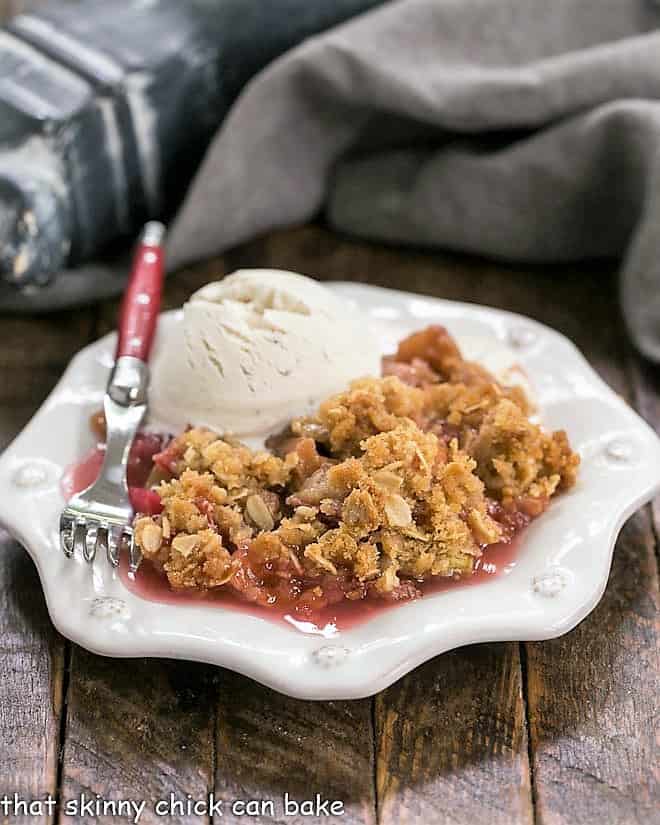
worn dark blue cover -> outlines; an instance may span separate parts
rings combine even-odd
[[[0,309],[48,309],[117,290],[107,284],[78,284],[70,278],[61,279],[62,291],[58,296],[58,274],[63,268],[79,266],[119,239],[131,237],[145,218],[166,216],[174,210],[209,140],[244,84],[272,59],[301,40],[382,2],[378,0],[163,0],[110,3],[105,0],[84,0],[75,4],[60,2],[14,19],[0,35],[0,277],[14,288],[0,287]],[[81,268],[79,277],[96,278],[98,270]]]

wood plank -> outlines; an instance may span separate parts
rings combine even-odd
[[[3,665],[0,694],[0,790],[30,800],[56,794],[58,763],[58,746],[63,700],[63,684],[65,668],[65,644],[49,620],[36,569],[24,549],[4,532],[0,530],[0,588],[4,595],[0,607],[0,636],[3,652]],[[37,320],[3,318],[0,323],[3,345],[0,351],[0,450],[12,439],[41,403],[56,381],[71,355],[89,339],[92,323],[89,314],[63,313]],[[26,814],[11,821],[33,822],[34,818]],[[40,821],[51,822],[52,815]]]
[[[74,646],[68,694],[65,743],[63,756],[61,796],[63,800],[79,801],[82,794],[93,801],[98,793],[103,800],[146,802],[139,823],[205,823],[210,819],[204,812],[188,811],[187,802],[204,802],[213,788],[213,739],[216,669],[205,665],[151,659],[114,660],[96,656]],[[93,821],[63,803],[60,821],[70,822]],[[118,819],[109,811],[93,818],[94,823],[114,823]],[[169,808],[170,794],[182,807]],[[163,811],[155,807],[160,801],[167,805]]]
[[[2,677],[0,687],[0,794],[17,794],[23,800],[44,799],[48,794],[55,795],[57,783],[59,729],[63,703],[64,642],[50,622],[36,569],[25,550],[0,529],[0,587],[3,597],[0,607],[0,643],[2,647]],[[10,818],[12,822],[35,822],[28,814]],[[52,823],[53,817],[49,816],[40,821]]]
[[[530,724],[538,825],[601,825],[624,825],[659,823],[660,793],[652,770],[657,758],[657,721],[660,680],[657,571],[648,514],[641,510],[625,526],[616,547],[612,572],[604,598],[594,612],[571,633],[554,641],[527,645]]]
[[[221,821],[229,823],[241,823],[251,819],[231,810],[231,801],[257,799],[272,802],[273,810],[264,812],[255,822],[297,825],[313,822],[370,825],[376,821],[375,810],[372,721],[372,704],[370,700],[346,702],[307,702],[286,697],[233,673],[223,671],[218,705],[216,793],[230,803]],[[343,803],[336,814],[319,818],[291,808],[288,815],[284,807],[284,793],[297,802],[313,799],[318,793],[324,801]]]
[[[377,784],[379,822],[385,825],[404,823],[486,823],[510,825],[533,822],[527,752],[527,742],[518,644],[490,644],[457,650],[433,659],[376,697]]]
[[[90,340],[93,324],[90,313],[58,313],[51,316],[33,319],[4,317],[0,319],[2,342],[0,353],[0,449],[4,449],[37,409],[59,378],[66,365],[75,352]]]

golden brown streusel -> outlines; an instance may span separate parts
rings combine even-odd
[[[432,576],[468,575],[486,547],[505,540],[545,509],[552,494],[575,483],[578,461],[563,432],[548,433],[529,420],[529,404],[518,388],[504,388],[482,367],[463,360],[452,338],[440,327],[431,327],[402,342],[396,355],[385,362],[386,377],[361,379],[321,404],[315,416],[293,421],[289,432],[273,441],[274,452],[257,451],[203,428],[190,429],[175,439],[154,461],[169,477],[157,487],[163,513],[136,519],[134,536],[145,557],[164,571],[173,589],[233,588],[250,601],[305,611],[347,598],[356,599],[371,595],[395,600],[417,596],[416,582]]]

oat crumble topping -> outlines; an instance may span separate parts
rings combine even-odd
[[[546,509],[553,495],[574,485],[579,461],[563,431],[548,433],[529,420],[530,405],[520,388],[503,388],[482,366],[464,360],[449,333],[435,325],[402,341],[395,355],[384,358],[383,378],[364,378],[321,404],[315,416],[292,421],[289,431],[269,441],[270,451],[257,451],[203,428],[192,428],[179,435],[154,460],[161,481],[155,488],[163,505],[160,515],[136,515],[134,536],[145,558],[163,571],[174,590],[233,588],[248,600],[264,605],[279,605],[303,614],[339,601],[373,597],[399,601],[419,596],[418,582],[433,576],[458,577],[472,574],[476,560],[491,545],[508,539]]]

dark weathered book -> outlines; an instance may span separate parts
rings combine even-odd
[[[33,287],[47,282],[61,267],[78,264],[112,241],[132,234],[143,219],[166,215],[177,203],[215,128],[244,83],[271,59],[305,37],[381,1],[377,0],[128,0],[116,4],[101,0],[84,0],[79,3],[55,3],[38,12],[18,16],[0,34],[0,277],[20,287]]]

